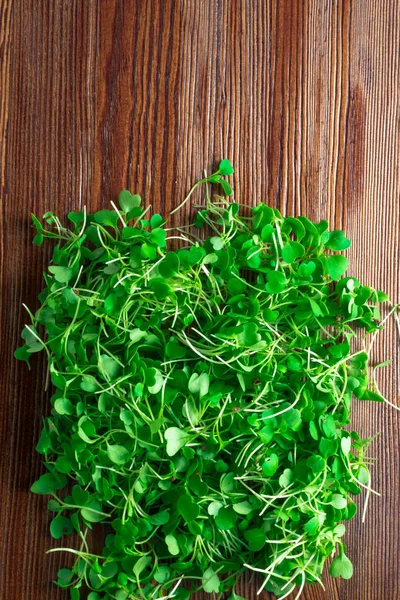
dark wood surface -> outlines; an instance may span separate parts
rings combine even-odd
[[[235,197],[251,205],[263,199],[287,214],[303,214],[313,219],[328,218],[334,227],[344,227],[352,239],[351,272],[367,283],[384,289],[399,302],[399,92],[400,4],[395,0],[0,0],[0,87],[1,271],[1,377],[0,600],[64,600],[70,596],[50,583],[62,561],[59,556],[44,553],[53,544],[48,532],[49,516],[44,498],[29,494],[30,483],[41,473],[40,457],[34,453],[42,416],[48,409],[43,358],[36,360],[32,372],[12,358],[25,317],[21,302],[35,308],[49,249],[33,247],[29,214],[54,210],[61,216],[86,204],[89,210],[107,206],[126,186],[164,213],[179,203],[191,182],[223,157],[230,157],[236,166]],[[350,525],[346,539],[356,572],[351,582],[334,581],[325,575],[326,591],[308,587],[302,598],[311,600],[399,600],[400,596],[399,507],[399,455],[398,414],[385,406],[355,402],[353,423],[365,436],[381,430],[372,450],[379,459],[372,478],[382,497],[371,499],[365,526],[359,516]],[[381,337],[374,357],[395,360],[382,379],[384,392],[394,402],[398,394],[398,359],[393,325]],[[238,590],[247,600],[256,600],[256,590],[245,581]]]

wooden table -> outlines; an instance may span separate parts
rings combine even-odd
[[[2,251],[1,282],[1,499],[0,522],[1,560],[0,599],[5,600],[63,600],[70,596],[50,583],[63,559],[44,551],[53,544],[48,532],[49,516],[44,498],[29,494],[30,483],[41,473],[41,460],[34,450],[39,433],[42,414],[49,410],[43,356],[30,372],[12,356],[26,317],[20,303],[35,307],[50,249],[33,247],[30,214],[52,210],[62,217],[85,204],[91,210],[109,206],[122,188],[128,187],[165,214],[179,203],[191,183],[223,157],[231,158],[236,168],[235,198],[250,205],[262,199],[286,214],[303,214],[312,219],[328,218],[333,228],[344,228],[352,239],[351,272],[368,284],[382,288],[399,302],[399,158],[400,4],[393,0],[0,0],[0,139]],[[373,481],[383,498],[372,498],[365,526],[359,516],[349,527],[347,541],[356,572],[351,582],[334,581],[325,575],[326,591],[308,588],[303,597],[309,600],[398,600],[400,596],[398,415],[392,408],[355,401],[353,422],[364,436],[381,431],[372,451],[379,461],[373,472]],[[383,390],[395,402],[398,394],[397,355],[392,324],[380,340],[375,359],[391,356],[394,360],[383,381]],[[245,581],[239,591],[247,600],[256,600],[256,590]]]

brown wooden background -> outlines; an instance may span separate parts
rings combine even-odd
[[[31,372],[11,357],[25,319],[21,301],[34,307],[49,249],[33,247],[29,214],[54,210],[61,216],[86,204],[90,210],[106,207],[123,187],[142,194],[146,202],[166,212],[177,205],[193,180],[223,157],[230,157],[236,166],[235,195],[249,205],[263,199],[288,214],[304,214],[313,219],[328,218],[334,227],[344,227],[353,239],[351,272],[366,283],[383,288],[399,302],[399,127],[400,3],[393,0],[0,0],[0,68],[1,290],[1,483],[0,494],[1,600],[66,600],[69,595],[50,584],[62,560],[44,553],[50,544],[46,500],[29,494],[30,483],[42,472],[39,457],[34,453],[42,413],[48,409],[43,358]],[[350,582],[334,581],[325,576],[327,591],[308,588],[303,597],[310,600],[400,600],[399,504],[399,453],[398,414],[390,408],[358,402],[354,406],[354,423],[364,435],[382,431],[372,450],[379,459],[373,481],[383,497],[371,499],[366,526],[357,519],[351,524],[347,539],[356,574]],[[393,356],[394,362],[383,379],[384,391],[393,401],[398,395],[398,363],[392,326],[379,344],[377,358]],[[244,581],[239,591],[247,600],[256,599],[256,592]]]

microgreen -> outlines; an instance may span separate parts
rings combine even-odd
[[[68,214],[69,228],[50,212],[45,215],[43,224],[33,216],[38,246],[47,238],[57,241],[39,300],[41,304],[22,333],[23,345],[15,351],[16,358],[30,362],[31,355],[45,349],[53,389],[51,413],[45,419],[37,450],[44,455],[46,471],[31,487],[34,493],[51,496],[49,507],[53,514],[49,531],[56,540],[77,532],[82,542],[77,549],[63,542],[56,550],[70,552],[76,560],[71,568],[59,571],[57,585],[70,589],[71,600],[79,600],[87,587],[89,600],[147,600],[165,598],[188,600],[197,589],[235,600],[243,600],[231,589],[247,567],[262,576],[262,588],[283,597],[307,583],[320,583],[325,560],[337,552],[329,570],[334,577],[351,577],[352,565],[345,553],[343,522],[353,518],[357,508],[351,497],[363,489],[373,493],[366,450],[370,442],[349,431],[351,399],[385,401],[368,369],[371,346],[364,341],[381,330],[379,303],[388,301],[386,295],[345,276],[349,261],[340,253],[351,245],[341,230],[328,231],[328,222],[313,223],[305,217],[288,217],[260,202],[249,216],[239,214],[239,205],[225,198],[233,192],[224,177],[234,173],[230,161],[222,160],[217,171],[195,184],[182,205],[201,184],[206,188],[205,199],[191,227],[177,228],[172,236],[163,216],[143,210],[140,197],[123,190],[117,207],[92,214],[81,211]],[[102,554],[91,554],[86,534],[97,522],[108,526]],[[224,195],[210,199],[210,185],[219,185]],[[207,227],[203,241],[195,229]],[[356,339],[364,348],[352,351]],[[168,241],[180,239],[178,250]]]

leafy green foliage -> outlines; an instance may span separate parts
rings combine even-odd
[[[220,196],[213,203],[207,190],[206,203],[195,218],[195,227],[207,226],[211,235],[202,242],[190,229],[170,237],[162,215],[144,215],[140,197],[125,190],[119,196],[119,209],[69,213],[70,229],[49,212],[42,223],[34,217],[37,246],[49,237],[57,242],[39,307],[22,333],[23,344],[14,354],[28,363],[34,353],[46,350],[53,390],[51,414],[47,417],[36,449],[44,455],[47,471],[32,485],[32,492],[50,496],[51,535],[58,540],[75,532],[82,538],[72,568],[59,570],[57,585],[70,588],[72,600],[80,599],[84,581],[90,587],[89,600],[153,600],[164,596],[187,600],[196,589],[221,596],[230,590],[246,567],[265,574],[264,588],[280,597],[299,584],[319,581],[325,561],[338,549],[330,568],[332,576],[351,577],[352,567],[341,540],[345,530],[340,521],[352,519],[357,507],[350,497],[371,482],[365,450],[370,442],[349,431],[351,398],[384,400],[368,376],[368,352],[352,352],[350,342],[357,332],[374,333],[380,329],[378,303],[388,298],[345,274],[349,261],[339,253],[351,244],[342,231],[328,231],[328,222],[313,223],[305,217],[283,217],[279,211],[260,203],[249,218],[239,215],[239,205]],[[184,202],[200,184],[217,184],[228,197],[233,191],[224,177],[234,173],[230,161],[222,160],[217,171],[196,184]],[[86,533],[97,523],[108,525],[102,554],[91,554]],[[180,248],[170,249],[168,237],[181,238]],[[243,600],[232,590],[229,600]]]
[[[334,558],[330,566],[330,574],[334,577],[341,577],[345,579],[350,579],[353,574],[353,566],[351,562],[347,556],[343,553],[338,556],[338,557]]]

